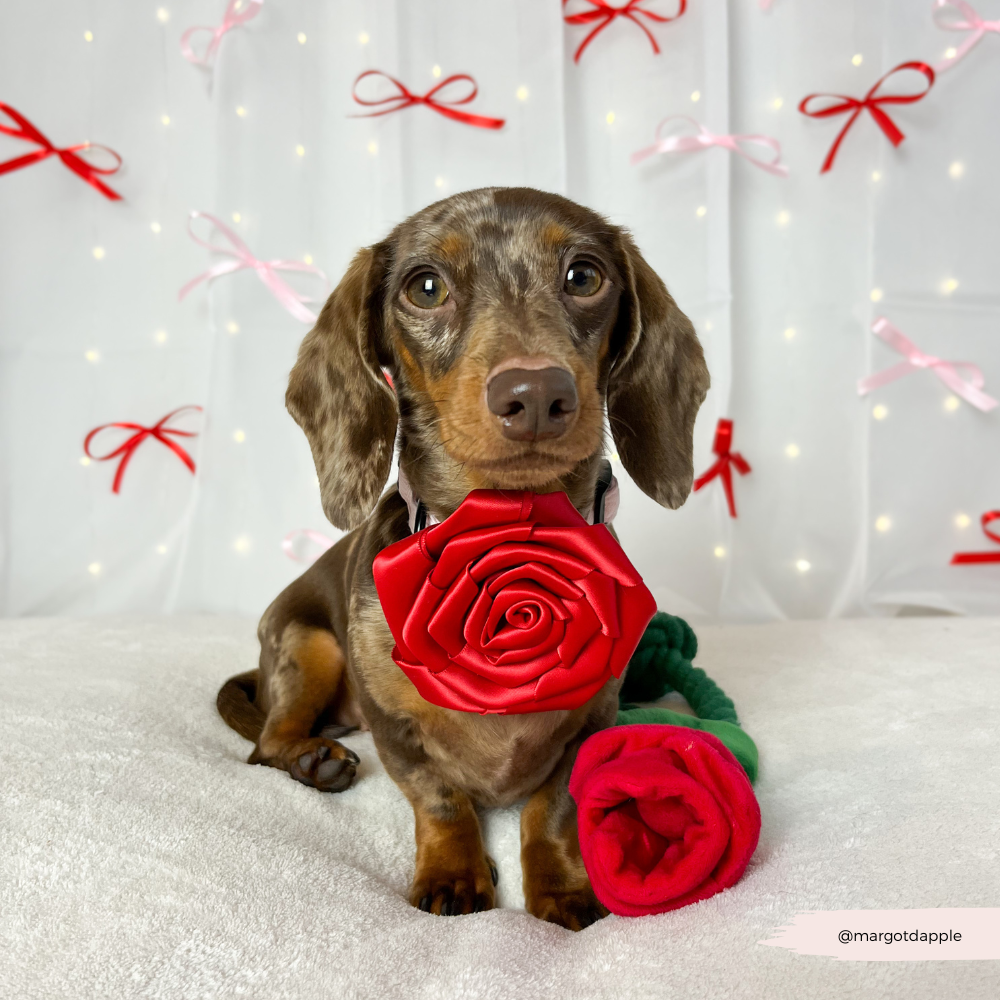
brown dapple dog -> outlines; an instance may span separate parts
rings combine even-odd
[[[524,894],[530,913],[576,931],[606,913],[593,893],[579,854],[574,805],[566,788],[577,750],[589,735],[614,723],[620,681],[613,680],[577,710],[501,716],[458,712],[426,703],[390,656],[394,644],[373,585],[372,562],[378,551],[409,534],[408,510],[395,485],[383,494],[397,440],[400,466],[428,512],[443,521],[474,488],[564,491],[581,513],[591,509],[605,446],[605,411],[620,459],[634,481],[654,500],[673,509],[685,501],[692,484],[692,430],[710,380],[694,329],[624,230],[563,197],[523,188],[493,188],[462,193],[428,207],[401,224],[383,241],[359,252],[302,343],[285,402],[311,444],[327,517],[347,534],[273,602],[259,623],[260,669],[230,679],[219,692],[217,708],[230,726],[256,744],[248,762],[272,766],[321,791],[341,791],[351,784],[359,758],[335,739],[353,727],[371,728],[378,755],[415,810],[416,862],[410,904],[437,914],[462,914],[494,907],[495,869],[484,850],[476,809],[526,800],[521,821]]]

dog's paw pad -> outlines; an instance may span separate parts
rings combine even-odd
[[[554,923],[573,931],[582,930],[601,919],[608,914],[607,909],[598,901],[591,888],[588,886],[582,889],[544,894],[531,901],[527,908],[535,916],[545,921]]]
[[[294,758],[288,769],[292,777],[301,782],[322,791],[337,792],[342,791],[349,787],[355,775],[360,758],[355,752],[334,741],[315,737],[296,746]]]

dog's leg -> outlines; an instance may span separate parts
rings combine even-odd
[[[415,816],[416,866],[409,897],[411,905],[434,914],[455,915],[492,909],[495,902],[496,867],[485,853],[479,824],[472,801],[464,793],[441,786],[431,788],[405,783],[403,788],[413,807]]]
[[[526,909],[535,916],[575,931],[583,929],[608,914],[593,892],[580,853],[577,831],[576,807],[568,791],[568,780],[579,744],[574,742],[550,777],[528,800],[521,814],[521,856]]]
[[[346,661],[342,650],[333,634],[325,629],[290,623],[284,629],[276,646],[274,660],[267,674],[266,721],[248,763],[265,765],[285,770],[298,781],[324,791],[344,791],[353,779],[359,759],[355,753],[335,740],[309,734],[321,711],[332,701],[343,679]]]

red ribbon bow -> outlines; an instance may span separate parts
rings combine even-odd
[[[585,0],[592,5],[592,9],[574,14],[564,15],[565,23],[573,25],[589,24],[599,22],[580,44],[574,56],[574,62],[578,62],[583,52],[594,38],[618,17],[628,18],[642,30],[650,41],[655,54],[659,54],[660,50],[656,38],[637,15],[642,15],[656,23],[666,23],[676,19],[685,13],[687,0],[680,0],[678,13],[671,17],[660,15],[640,7],[644,0],[630,0],[622,7],[614,7],[605,0]],[[569,0],[563,0],[564,8]]]
[[[981,552],[963,552],[955,553],[951,560],[951,565],[994,563],[1000,563],[1000,550]],[[981,526],[984,534],[993,541],[1000,544],[1000,536],[987,527],[993,520],[1000,520],[1000,510],[994,510],[984,513],[981,517]]]
[[[16,129],[0,123],[0,133],[37,144],[42,147],[34,152],[0,163],[0,175],[17,170],[57,154],[66,166],[111,200],[122,200],[121,196],[101,181],[97,175],[108,175],[117,172],[122,164],[122,159],[117,153],[105,146],[88,142],[65,148],[58,148],[26,118],[9,105],[0,101],[0,110],[21,127]],[[115,167],[103,168],[92,165],[76,154],[78,150],[97,149],[106,150],[116,161]]]
[[[850,116],[829,151],[820,172],[825,173],[831,169],[840,144],[863,110],[867,110],[893,145],[897,148],[904,139],[904,135],[880,105],[887,104],[908,104],[921,100],[929,92],[935,81],[935,70],[925,62],[911,61],[900,64],[876,82],[862,100],[840,94],[810,94],[799,103],[799,112],[815,118],[825,118],[851,112]],[[923,74],[927,80],[927,87],[918,94],[875,96],[881,85],[894,74],[904,70],[914,70]],[[840,102],[816,111],[810,111],[806,105],[815,98],[836,100]]]
[[[713,451],[718,457],[715,463],[701,476],[696,480],[693,487],[694,491],[698,491],[717,476],[721,477],[731,517],[737,517],[733,491],[731,465],[735,466],[740,475],[745,475],[751,471],[751,467],[740,453],[732,451],[733,421],[721,417],[718,421],[713,447]]]
[[[122,456],[113,481],[112,492],[119,493],[126,467],[137,449],[147,437],[155,438],[174,452],[194,475],[196,468],[195,464],[188,452],[166,436],[190,437],[197,436],[197,432],[169,428],[165,426],[172,418],[186,410],[202,411],[202,407],[189,405],[181,407],[169,413],[151,427],[129,422],[116,422],[102,425],[90,431],[84,440],[84,450],[87,456],[97,461],[106,461]],[[90,445],[93,438],[106,428],[120,428],[136,432],[116,449],[103,456],[91,454]]]
[[[352,88],[352,96],[355,102],[367,107],[376,107],[389,104],[394,105],[383,110],[354,115],[348,117],[376,117],[392,113],[414,105],[423,104],[446,117],[478,128],[501,129],[505,123],[505,119],[488,117],[457,110],[453,106],[466,104],[474,100],[478,93],[478,88],[473,77],[467,74],[455,74],[445,79],[423,95],[414,94],[401,82],[387,74],[376,70],[368,70],[358,76]],[[358,96],[357,85],[368,76],[380,76],[390,81],[398,89],[398,93],[378,100],[367,100]],[[472,89],[466,96],[453,100],[435,99],[436,95],[445,88],[459,81],[468,81]]]

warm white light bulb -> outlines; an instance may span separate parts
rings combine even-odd
[[[964,164],[958,160],[949,165],[948,174],[953,179],[958,179],[962,177],[964,173]]]
[[[96,576],[100,574],[102,568],[100,563],[95,561],[88,565],[88,571],[91,575]]]
[[[963,513],[959,513],[955,518],[955,525],[960,529],[964,529],[968,527],[971,522],[969,516]]]
[[[168,339],[167,331],[163,330],[160,330],[155,333],[154,337],[157,343],[161,344],[161,345],[166,343]]]
[[[313,259],[312,255],[307,253],[303,255],[303,262],[308,265],[313,265]]]
[[[91,464],[91,460],[88,455],[84,455],[80,457],[79,462],[82,466],[88,466]]]
[[[165,126],[169,126],[171,121],[170,116],[166,114],[163,114],[160,119],[162,124]]]
[[[794,443],[789,443],[784,450],[787,457],[791,459],[795,459],[799,456],[800,452],[798,445]]]
[[[954,412],[958,410],[960,406],[960,401],[958,397],[950,394],[945,400],[943,405],[946,412]]]
[[[83,36],[87,42],[93,41],[93,37],[92,31],[86,30]]]
[[[88,362],[96,364],[100,360],[100,356],[97,350],[92,349],[86,351],[84,355],[85,358]]]
[[[863,57],[860,53],[854,55],[851,60],[852,64],[855,66],[860,66],[863,61]]]
[[[239,332],[240,328],[236,321],[229,321],[226,328],[228,333],[231,335],[235,335]]]
[[[246,108],[241,105],[236,107],[235,112],[241,118],[246,116],[247,112]]]
[[[703,205],[696,208],[696,215],[699,217],[704,217],[707,213],[707,207]]]
[[[300,144],[295,147],[296,154],[300,157],[304,157],[305,153],[305,147]]]
[[[606,121],[609,125],[614,123],[615,119],[615,114],[613,111],[609,111],[606,115]]]
[[[776,218],[777,226],[782,227],[787,226],[790,220],[790,212],[782,210],[784,211],[779,212]]]
[[[780,97],[776,97],[772,102],[772,108],[775,110],[779,110],[783,105],[783,99]]]
[[[365,32],[361,32],[358,37],[359,44],[364,45],[368,44],[370,39],[369,35]]]
[[[725,557],[726,553],[726,549],[722,546],[716,546],[713,551],[714,557],[721,559]]]
[[[104,259],[105,254],[105,250],[99,246],[95,246],[92,251],[93,257],[98,260]]]
[[[808,560],[804,559],[798,559],[795,564],[796,568],[800,573],[804,573],[808,572],[811,568],[811,564]]]
[[[892,523],[891,518],[885,515],[882,515],[877,518],[875,522],[875,527],[878,532],[886,532],[891,529]]]
[[[374,140],[369,142],[367,148],[368,152],[372,155],[376,155],[378,151],[378,144]]]
[[[440,189],[444,187],[445,182],[443,177],[438,176],[435,180],[435,186]]]
[[[888,408],[882,404],[878,404],[873,408],[872,413],[873,418],[880,421],[886,418],[889,412]]]
[[[516,94],[517,99],[521,101],[526,101],[529,96],[529,91],[527,87],[522,85],[517,89]]]
[[[950,294],[956,290],[960,283],[955,278],[949,278],[942,282],[942,291],[946,294]]]
[[[878,183],[881,179],[882,175],[880,171],[876,170],[872,172],[871,177],[872,181]]]
[[[159,234],[162,228],[160,223],[156,221],[152,221],[150,225],[151,231],[155,234]]]
[[[434,78],[440,78],[442,74],[441,66],[437,65],[434,65],[431,72]]]
[[[691,102],[698,102],[701,97],[700,91],[696,90],[691,93]]]
[[[881,288],[873,288],[870,293],[870,298],[872,302],[879,302],[883,297],[883,292]]]
[[[307,37],[304,32],[299,32],[297,36],[297,41],[298,39],[299,44],[303,45],[307,42]]]
[[[796,329],[790,326],[784,330],[784,336],[786,340],[791,340],[795,337],[796,333]]]
[[[165,8],[161,7],[156,10],[157,18],[160,22],[165,24],[169,21],[170,15],[169,11]]]
[[[236,552],[243,554],[247,553],[252,545],[249,537],[245,535],[241,535],[236,538],[233,543],[233,547]]]
[[[246,439],[246,434],[242,429],[238,429],[233,432],[233,438],[236,443],[243,443]]]
[[[167,546],[165,544],[161,544],[156,547],[157,553],[161,555],[165,555],[168,550]]]
[[[231,215],[233,222],[238,223],[241,221],[241,213],[235,210]]]

